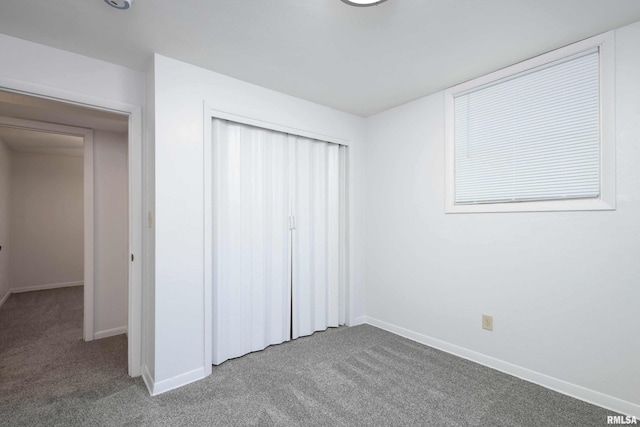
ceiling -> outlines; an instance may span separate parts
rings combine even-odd
[[[63,102],[15,93],[0,90],[0,117],[9,117],[51,123],[115,132],[124,133],[128,132],[128,116],[101,110],[84,107]]]
[[[249,82],[357,115],[367,116],[438,91],[486,73],[594,35],[640,20],[640,0],[389,0],[375,7],[351,7],[339,0],[134,0],[131,10],[121,11],[110,7],[101,0],[5,0],[0,3],[0,32],[144,71],[153,52],[203,67]]]
[[[0,91],[0,117],[7,117],[40,122],[52,123],[113,132],[124,133],[128,132],[128,116],[124,115],[36,97],[4,91]],[[83,157],[83,138],[74,136],[7,127],[0,125],[0,138],[12,151],[50,154],[67,155],[79,157]]]
[[[67,156],[83,157],[83,138],[81,137],[42,132],[5,127],[0,127],[0,138],[12,151],[46,154],[69,155]]]

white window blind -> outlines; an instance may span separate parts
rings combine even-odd
[[[597,198],[600,194],[600,107],[599,52],[596,48],[459,94],[454,97],[454,118],[455,204],[475,204]]]

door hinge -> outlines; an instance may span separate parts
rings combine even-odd
[[[293,215],[289,216],[289,229],[292,230],[296,229],[296,222],[295,217],[296,216]]]
[[[131,262],[135,261],[134,260],[134,254],[131,254]]]

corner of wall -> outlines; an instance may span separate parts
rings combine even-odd
[[[142,369],[142,378],[145,384],[150,395],[154,395],[153,391],[154,389],[154,380],[152,374],[150,373],[148,368],[146,364],[143,364]]]
[[[143,300],[142,304],[143,314],[143,335],[142,352],[143,378],[153,396],[155,367],[155,61],[155,54],[147,64],[145,92],[145,97],[143,163],[143,216],[146,220],[143,229],[143,245],[144,249],[143,270]]]
[[[12,292],[9,290],[8,289],[4,295],[0,297],[0,308],[5,303],[11,294]]]
[[[149,393],[154,396],[173,390],[204,378],[208,375],[205,368],[201,368],[164,380],[156,382],[145,364],[144,366],[142,376]]]
[[[6,301],[11,293],[10,276],[10,219],[12,159],[11,151],[5,143],[0,138],[0,248],[0,306]]]

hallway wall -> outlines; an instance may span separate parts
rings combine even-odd
[[[120,334],[126,332],[128,321],[128,244],[128,165],[127,158],[128,142],[126,134],[103,131],[94,131],[94,195],[95,235],[94,295],[95,299],[94,320],[94,328],[97,338]]]
[[[20,152],[13,152],[11,174],[11,222],[10,239],[12,243],[11,252],[10,281],[12,290],[27,290],[34,287],[41,288],[47,286],[55,287],[67,284],[82,285],[83,277],[83,158],[63,155]]]

